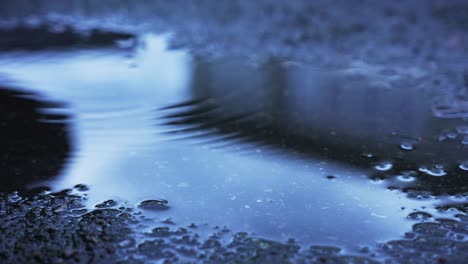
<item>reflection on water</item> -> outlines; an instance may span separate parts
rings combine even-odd
[[[458,125],[460,120],[440,120],[432,118],[429,104],[417,90],[387,88],[404,74],[408,84],[417,85],[426,73],[417,70],[405,71],[387,79],[374,79],[364,65],[358,75],[349,71],[319,72],[303,67],[291,67],[279,61],[273,61],[259,68],[236,59],[207,62],[181,51],[167,51],[163,37],[147,37],[145,46],[131,54],[110,50],[81,52],[5,53],[0,56],[3,74],[27,87],[38,91],[50,100],[66,101],[66,107],[45,111],[70,115],[70,128],[75,150],[58,180],[47,183],[57,189],[83,184],[90,185],[89,204],[93,206],[111,198],[119,202],[137,205],[144,200],[165,199],[169,210],[146,210],[146,216],[161,220],[171,218],[176,224],[187,225],[191,223],[226,226],[235,231],[253,232],[260,236],[281,240],[293,237],[304,243],[338,244],[344,246],[372,243],[397,237],[409,230],[412,223],[405,219],[407,215],[423,206],[433,208],[434,199],[409,199],[405,193],[369,178],[370,174],[384,177],[383,173],[393,173],[393,169],[406,168],[412,164],[441,163],[449,169],[459,163],[466,146],[457,143],[435,145],[432,139],[442,128]],[[404,188],[410,184],[430,182],[432,177],[412,176],[398,174],[399,187]],[[400,148],[401,139],[416,145],[413,152]],[[460,170],[440,178],[450,182],[462,175]],[[384,161],[392,165],[387,169],[375,170],[372,166]]]
[[[91,48],[107,47],[119,41],[123,44],[126,43],[132,45],[134,36],[130,34],[98,30],[92,30],[85,32],[79,32],[67,25],[49,25],[40,23],[34,26],[21,25],[14,27],[0,27],[0,50],[4,51],[27,50],[42,50],[64,48],[62,49],[78,48],[82,48],[86,47]]]
[[[197,123],[220,120],[229,116],[239,116],[236,126],[246,126],[246,132],[257,125],[257,133],[269,134],[273,137],[290,137],[283,144],[294,144],[297,137],[299,147],[305,148],[304,142],[314,142],[306,152],[321,152],[325,155],[350,161],[343,150],[360,149],[362,153],[372,153],[382,159],[404,159],[417,164],[425,162],[447,163],[450,167],[459,162],[466,147],[462,144],[439,144],[438,136],[447,128],[453,128],[464,123],[461,119],[441,119],[434,117],[431,111],[432,101],[430,92],[422,88],[431,80],[430,73],[421,70],[396,66],[382,67],[358,64],[348,69],[319,71],[306,65],[291,66],[280,61],[270,61],[266,67],[256,68],[240,61],[222,59],[207,62],[200,59],[195,62],[193,98],[210,98],[209,104],[219,108],[217,111],[206,111],[203,115],[204,121]],[[201,116],[196,110],[206,107],[207,103],[203,102],[191,107],[193,112],[177,122],[190,124]],[[378,72],[389,71],[383,75]],[[419,151],[404,151],[415,149]],[[273,139],[278,142],[282,140]]]
[[[466,158],[467,146],[464,142],[465,135],[459,131],[466,125],[466,120],[459,118],[439,118],[433,114],[434,91],[427,88],[438,75],[434,72],[426,72],[420,69],[395,65],[389,66],[372,66],[360,63],[353,67],[339,70],[318,70],[310,66],[272,60],[262,67],[255,67],[241,60],[225,59],[206,61],[199,57],[194,63],[192,97],[206,99],[175,110],[164,116],[164,124],[176,127],[167,133],[188,139],[216,135],[227,135],[223,140],[249,141],[290,150],[307,155],[319,156],[366,168],[373,166],[379,171],[387,171],[397,174],[408,171],[423,171],[426,175],[419,175],[420,185],[435,193],[455,193],[468,191],[465,182],[466,173],[458,169]]]
[[[53,178],[60,174],[63,166],[66,162],[71,150],[66,122],[66,116],[43,113],[42,109],[57,107],[55,103],[47,102],[40,100],[37,94],[17,91],[11,88],[0,85],[0,144],[2,151],[0,155],[0,191],[10,191],[20,189],[38,181]]]

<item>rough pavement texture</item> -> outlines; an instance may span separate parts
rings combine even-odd
[[[145,263],[158,260],[168,263],[351,263],[461,263],[468,258],[467,224],[468,218],[462,211],[458,216],[459,221],[439,219],[435,221],[416,223],[412,231],[405,234],[405,238],[388,242],[372,248],[363,248],[353,256],[342,252],[340,248],[319,245],[301,249],[293,240],[283,243],[252,237],[245,233],[232,234],[227,228],[214,228],[210,237],[202,240],[197,233],[197,226],[193,225],[183,228],[163,224],[154,226],[151,232],[143,233],[136,228],[142,221],[137,209],[118,207],[118,203],[105,201],[95,210],[86,210],[83,205],[87,195],[76,190],[86,190],[85,186],[77,186],[75,191],[67,190],[57,193],[42,192],[28,196],[21,196],[16,193],[1,194],[0,204],[0,263]]]

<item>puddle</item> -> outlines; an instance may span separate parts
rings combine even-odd
[[[429,96],[420,90],[406,87],[387,89],[398,77],[375,77],[368,65],[357,65],[351,70],[316,71],[304,65],[292,66],[279,60],[272,60],[260,67],[237,58],[206,60],[183,51],[166,49],[166,37],[149,35],[135,50],[117,49],[29,52],[13,52],[0,54],[0,72],[4,77],[3,85],[40,102],[61,102],[54,105],[41,104],[33,107],[30,123],[38,124],[30,131],[38,131],[44,127],[44,135],[57,134],[52,129],[65,131],[69,137],[30,138],[23,144],[62,148],[53,151],[58,157],[53,161],[42,161],[54,166],[45,177],[47,181],[30,181],[36,186],[46,186],[59,190],[80,184],[89,186],[87,206],[137,206],[146,201],[140,208],[146,217],[158,222],[168,219],[180,226],[196,225],[226,226],[234,232],[243,231],[265,238],[282,241],[293,238],[303,245],[320,244],[354,248],[358,245],[372,245],[402,236],[414,223],[413,219],[428,219],[439,214],[434,208],[445,201],[436,192],[453,193],[463,191],[466,174],[466,143],[439,141],[438,136],[449,126],[464,132],[466,121],[459,119],[438,119],[432,114]],[[420,85],[426,73],[421,70],[407,71],[408,85]],[[67,117],[59,122],[39,121],[37,112],[50,117],[58,115]],[[418,187],[430,193],[427,199],[409,197]],[[420,173],[422,163],[445,173]],[[7,95],[6,100],[28,101],[21,95]],[[414,171],[402,176],[401,171]],[[34,156],[43,154],[30,152]]]

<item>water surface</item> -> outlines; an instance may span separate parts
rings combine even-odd
[[[45,185],[57,190],[80,184],[89,185],[88,204],[90,208],[108,199],[115,199],[118,204],[136,206],[147,199],[166,199],[170,208],[166,210],[142,210],[145,216],[156,221],[170,220],[181,226],[190,225],[226,226],[233,231],[245,231],[261,237],[283,241],[293,237],[303,244],[327,244],[353,248],[357,245],[370,245],[400,237],[415,223],[407,219],[409,213],[422,209],[436,215],[434,207],[453,191],[458,191],[466,172],[459,167],[466,152],[462,132],[445,141],[439,138],[467,123],[461,119],[441,119],[434,116],[430,98],[424,91],[407,87],[423,85],[429,73],[422,69],[405,70],[397,68],[385,78],[376,73],[384,69],[362,64],[343,69],[319,70],[315,68],[274,59],[259,65],[241,58],[225,58],[218,60],[206,60],[182,50],[167,50],[165,36],[145,36],[134,50],[111,48],[106,49],[30,52],[5,52],[0,55],[1,74],[5,76],[3,83],[40,101],[61,102],[61,104],[36,107],[40,113],[64,116],[71,147],[61,167],[45,181],[31,180],[32,186]],[[428,188],[449,181],[442,196],[431,196],[425,199],[411,199],[403,189],[414,184]],[[442,178],[421,173],[420,166],[440,166],[448,172]],[[56,138],[48,146],[65,144]],[[404,82],[403,88],[390,89],[398,82]],[[35,120],[41,124],[49,121]],[[404,170],[408,175],[399,175]]]

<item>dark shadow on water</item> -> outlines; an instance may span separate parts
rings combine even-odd
[[[166,132],[180,138],[193,139],[205,139],[204,143],[215,142],[243,141],[288,150],[284,153],[318,156],[369,169],[388,160],[392,165],[391,169],[378,170],[370,177],[386,177],[410,172],[417,175],[419,181],[412,187],[429,190],[433,194],[467,192],[466,182],[467,172],[458,167],[466,159],[467,145],[462,143],[464,135],[446,136],[467,123],[461,118],[437,118],[432,111],[432,93],[424,88],[435,78],[423,73],[412,74],[397,66],[392,69],[381,68],[373,69],[365,65],[361,68],[318,71],[305,65],[292,67],[275,58],[259,68],[242,61],[230,58],[208,61],[199,58],[195,60],[191,87],[193,99],[163,108],[162,124],[176,127]],[[426,167],[438,171],[434,166],[441,166],[446,175],[441,177],[420,171]]]
[[[53,49],[91,48],[108,47],[121,42],[128,41],[128,48],[132,48],[135,36],[129,33],[115,32],[95,29],[86,31],[80,31],[68,25],[64,25],[56,23],[46,23],[33,26],[20,24],[12,27],[0,27],[0,50],[3,52],[20,50],[41,51]]]
[[[67,116],[60,114],[43,113],[45,109],[61,107],[59,103],[48,102],[38,99],[36,94],[14,90],[9,87],[0,86],[0,191],[5,191],[22,190],[29,185],[36,182],[51,179],[58,175],[66,163],[72,149],[70,141],[67,124]]]

